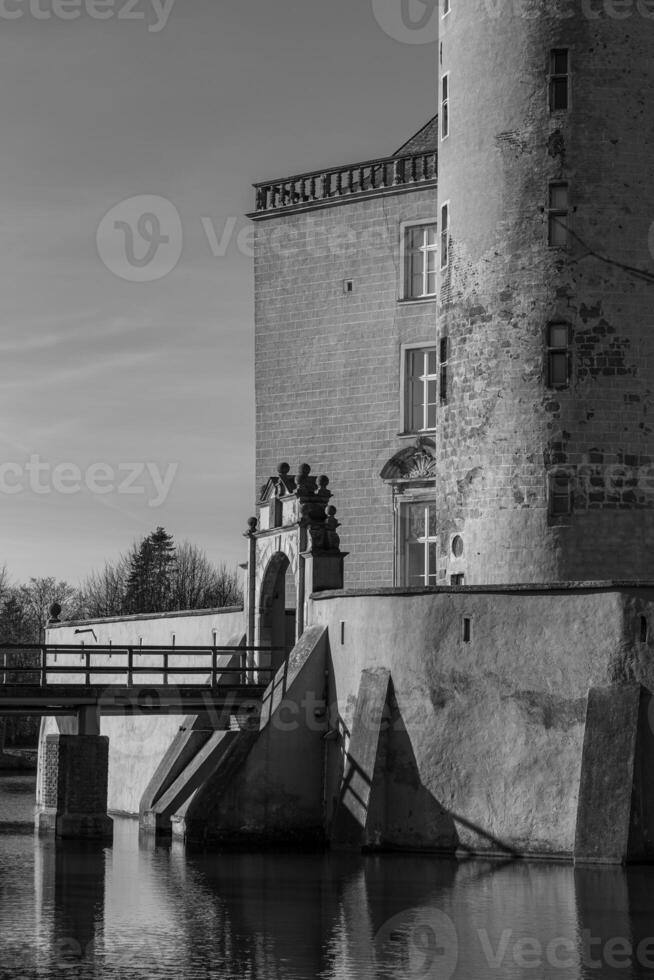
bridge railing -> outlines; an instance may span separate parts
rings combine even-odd
[[[268,683],[275,670],[271,663],[272,654],[284,649],[280,647],[246,646],[119,645],[49,644],[0,644],[0,686],[12,685],[45,687],[54,684],[94,686],[120,685],[130,687],[143,684],[207,685],[211,687]]]

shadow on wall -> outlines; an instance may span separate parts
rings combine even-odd
[[[471,821],[451,811],[423,784],[413,746],[395,697],[390,673],[386,670],[363,670],[361,677],[351,733],[340,716],[338,722],[340,738],[333,748],[332,764],[340,788],[328,822],[328,835],[334,847],[348,849],[425,849],[449,853],[468,848],[460,842],[457,825],[463,826],[488,843],[488,850],[512,857],[519,856],[516,850]]]

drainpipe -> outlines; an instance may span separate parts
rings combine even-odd
[[[256,517],[252,517],[248,519],[248,529],[244,534],[248,539],[248,584],[247,607],[247,638],[246,642],[249,646],[254,645],[255,639],[255,597],[256,575],[256,540],[255,536],[258,522]],[[254,664],[247,664],[251,666]]]
[[[305,561],[303,554],[307,547],[307,527],[300,523],[299,530],[298,569],[298,591],[297,604],[296,627],[296,643],[304,631],[305,627],[305,608],[306,570]]]

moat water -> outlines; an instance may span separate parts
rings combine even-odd
[[[34,776],[21,774],[0,776],[0,976],[3,980],[120,978],[142,980],[390,980],[518,978],[654,977],[654,868],[576,870],[563,864],[444,859],[406,854],[375,856],[272,853],[187,853],[175,846],[157,846],[140,836],[135,820],[116,820],[113,846],[94,846],[37,839],[32,831]]]

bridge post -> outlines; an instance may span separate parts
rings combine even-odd
[[[97,704],[83,706],[79,708],[77,717],[78,719],[78,734],[88,736],[100,736],[100,710]]]
[[[36,812],[35,823],[38,833],[51,834],[58,838],[87,839],[111,838],[114,824],[107,814],[107,794],[109,738],[95,734],[68,735],[57,734],[46,736],[44,764],[45,773],[43,803]],[[91,710],[80,709],[81,724],[91,726],[94,721]]]

